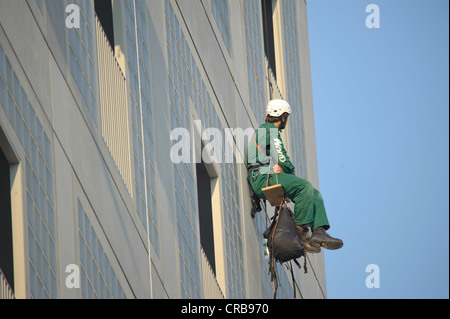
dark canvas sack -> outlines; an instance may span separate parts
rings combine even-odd
[[[264,236],[268,242],[268,247],[270,252],[276,260],[282,263],[299,258],[304,255],[304,245],[299,236],[293,214],[291,210],[286,205],[282,205],[277,215],[274,219],[271,226],[265,231]]]
[[[275,261],[281,262],[281,264],[292,261],[300,268],[302,268],[296,259],[300,258],[302,255],[304,258],[304,272],[307,273],[306,261],[306,257],[304,249],[304,245],[297,230],[296,223],[292,212],[285,204],[277,208],[271,225],[263,234],[264,238],[267,239],[267,247],[269,251],[269,272],[271,275],[271,280],[274,284],[274,298],[276,298],[277,285],[277,279]],[[292,275],[294,291],[294,298],[296,298],[296,292],[294,275],[291,263],[289,267]]]

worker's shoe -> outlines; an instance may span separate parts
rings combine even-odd
[[[297,224],[297,231],[304,245],[304,248],[305,252],[310,253],[320,253],[321,249],[320,246],[315,246],[311,245],[310,240],[308,228],[303,226],[298,226]]]
[[[314,229],[312,233],[311,237],[309,241],[312,246],[318,247],[322,247],[329,250],[335,250],[339,249],[343,247],[343,241],[340,239],[331,237],[325,230],[323,227],[319,227],[315,229]]]

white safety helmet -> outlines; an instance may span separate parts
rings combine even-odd
[[[280,117],[285,113],[291,114],[291,107],[286,101],[278,99],[270,101],[266,109],[266,115],[269,116],[276,117]]]

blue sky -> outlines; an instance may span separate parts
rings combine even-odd
[[[342,250],[325,252],[328,298],[449,298],[449,57],[449,2],[445,0],[308,0],[308,12],[311,61],[320,187],[332,227],[328,233],[344,240],[345,244]],[[370,4],[377,4],[380,10],[380,29],[366,28],[366,7]],[[377,264],[380,270],[380,288],[368,289],[365,284],[368,264]]]

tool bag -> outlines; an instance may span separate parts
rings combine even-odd
[[[297,228],[292,211],[285,205],[281,205],[281,209],[278,210],[278,213],[275,217],[271,225],[264,234],[264,238],[266,238],[268,242],[268,247],[272,252],[274,259],[282,263],[304,256],[304,245],[298,233]]]
[[[269,272],[271,275],[271,280],[274,284],[274,298],[276,298],[277,283],[277,279],[275,265],[275,260],[282,264],[291,261],[293,261],[300,269],[301,267],[297,260],[295,260],[303,256],[305,258],[304,267],[304,272],[307,273],[306,260],[304,245],[299,235],[293,213],[287,206],[285,203],[276,209],[271,225],[263,234],[264,238],[267,239],[267,246],[269,250]]]

